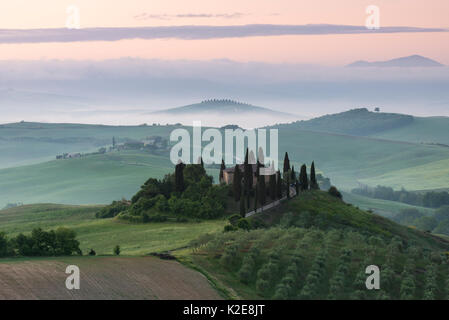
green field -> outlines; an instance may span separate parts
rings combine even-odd
[[[185,246],[202,234],[221,231],[226,223],[226,220],[213,220],[201,222],[195,222],[179,223],[171,222],[144,224],[130,224],[114,219],[96,219],[95,214],[102,206],[71,206],[47,204],[18,207],[0,211],[0,231],[6,232],[9,238],[15,236],[19,233],[28,233],[34,228],[40,227],[45,230],[54,229],[63,226],[76,230],[77,238],[80,242],[80,249],[86,254],[91,247],[99,254],[111,254],[115,245],[121,245],[122,255],[144,255],[149,253],[177,249]]]
[[[423,169],[422,174],[426,174],[426,165],[449,159],[449,148],[402,142],[381,140],[372,138],[360,137],[308,131],[303,131],[292,126],[285,125],[279,129],[279,142],[281,153],[288,151],[291,162],[295,164],[295,168],[304,162],[309,165],[314,160],[318,169],[331,179],[332,183],[341,188],[347,190],[357,187],[359,182],[365,182],[371,178],[383,175],[395,177],[394,181],[382,185],[400,185],[403,179],[401,171],[412,167],[416,174],[416,169]],[[423,179],[410,177],[409,190],[436,189],[448,187],[448,178],[440,177],[436,179]]]
[[[420,117],[415,117],[413,122],[406,126],[400,128],[389,130],[373,135],[373,136],[386,139],[422,143],[439,143],[449,145],[449,117],[430,117],[426,118]]]
[[[83,158],[62,160],[55,160],[35,165],[4,169],[0,171],[0,204],[21,202],[25,204],[40,203],[85,204],[105,204],[123,197],[128,198],[137,192],[142,184],[150,177],[162,178],[167,172],[172,170],[172,165],[164,158],[141,152],[119,152],[100,155],[94,155]]]
[[[371,198],[347,192],[343,192],[343,196],[345,201],[359,207],[364,210],[370,210],[377,214],[381,215],[388,218],[392,218],[393,217],[402,210],[407,209],[416,209],[421,212],[425,213],[430,214],[434,213],[434,209],[416,206],[410,205],[404,203],[386,200]]]
[[[446,159],[397,170],[372,177],[359,180],[364,184],[374,186],[380,185],[389,186],[398,189],[404,188],[407,190],[416,190],[420,191],[423,190],[446,189],[449,187],[449,158]]]

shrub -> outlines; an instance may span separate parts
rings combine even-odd
[[[240,229],[248,231],[250,230],[250,224],[247,219],[243,218],[242,218],[238,221],[237,226],[237,228]]]
[[[226,225],[224,228],[224,232],[229,232],[236,231],[237,229],[235,226],[231,225]]]
[[[123,200],[121,201],[113,201],[112,204],[101,209],[100,211],[96,213],[96,218],[111,218],[116,216],[122,212],[126,211],[130,206],[129,202],[125,201],[127,200]]]
[[[328,191],[328,193],[332,196],[336,197],[340,199],[344,198],[343,197],[339,190],[334,186],[331,186]]]

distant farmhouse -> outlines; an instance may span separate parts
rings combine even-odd
[[[152,136],[144,138],[142,141],[126,138],[122,139],[123,143],[119,144],[114,136],[112,139],[112,146],[108,147],[109,148],[103,147],[99,148],[97,152],[87,153],[66,153],[56,156],[56,160],[79,158],[87,156],[102,154],[109,152],[115,152],[125,150],[135,150],[146,151],[151,153],[164,152],[168,150],[169,145],[168,140],[160,136]]]

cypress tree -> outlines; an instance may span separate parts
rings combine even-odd
[[[276,176],[276,195],[278,199],[281,199],[282,197],[282,182],[281,175],[279,171],[277,171]]]
[[[254,205],[254,210],[256,213],[257,207],[259,194],[258,194],[259,192],[257,184],[255,190]]]
[[[290,169],[290,163],[288,155],[288,154],[286,151],[284,158],[283,168],[283,172],[284,174],[287,173]]]
[[[259,199],[261,206],[264,206],[266,203],[266,190],[265,177],[264,175],[260,175],[258,176],[259,186]]]
[[[269,195],[272,201],[276,199],[276,174],[271,174],[269,178]]]
[[[224,175],[224,173],[223,173],[226,168],[225,164],[223,159],[222,158],[221,168],[220,166],[219,182],[222,183],[223,183]]]
[[[240,198],[240,215],[243,217],[247,216],[246,215],[245,196],[244,198],[243,191]]]
[[[183,192],[185,188],[184,180],[184,176],[183,172],[185,165],[184,163],[180,162],[175,167],[175,190],[178,192]]]
[[[287,195],[287,199],[290,199],[290,182],[291,176],[289,175],[287,175],[286,190]]]
[[[233,189],[234,197],[235,201],[239,201],[241,197],[242,190],[241,179],[241,173],[238,165],[236,165],[234,170],[233,183]]]
[[[308,178],[307,173],[307,168],[305,164],[303,164],[300,171],[300,187],[301,191],[308,190],[309,188]]]
[[[244,180],[245,190],[247,194],[248,196],[250,192],[250,191],[253,187],[253,175],[252,166],[249,162],[249,151],[247,147],[244,164]]]
[[[291,173],[291,181],[295,182],[296,180],[296,173],[294,169],[294,166],[292,166]]]
[[[311,166],[310,179],[310,188],[316,190],[320,189],[316,179],[315,168],[314,161],[313,161]]]

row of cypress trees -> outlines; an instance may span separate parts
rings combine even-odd
[[[310,180],[307,171],[307,167],[304,163],[300,168],[299,178],[296,177],[294,166],[290,166],[290,161],[287,151],[285,154],[283,166],[283,175],[278,171],[269,176],[268,186],[264,175],[259,175],[259,169],[264,166],[257,160],[257,171],[253,174],[253,168],[249,161],[249,154],[247,149],[243,165],[236,165],[234,169],[233,182],[232,186],[234,199],[236,202],[240,202],[240,212],[243,217],[251,206],[250,201],[250,196],[254,195],[254,209],[257,209],[258,205],[263,206],[267,203],[267,196],[273,201],[281,199],[285,193],[290,199],[290,186],[294,185],[297,192],[311,189],[315,190],[320,188],[316,179],[315,166],[314,162],[312,162],[310,173]],[[226,168],[224,161],[222,160],[219,177],[220,183],[224,178],[224,171]],[[254,186],[254,174],[256,178],[256,183]]]

